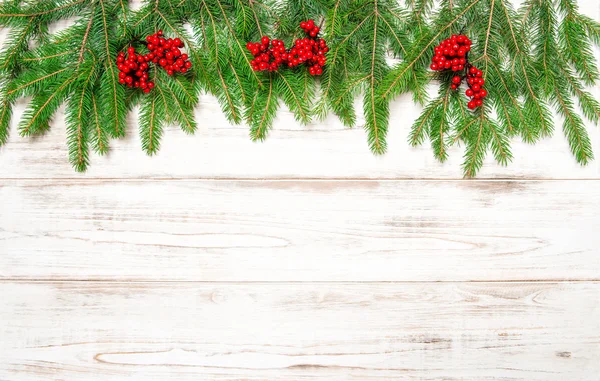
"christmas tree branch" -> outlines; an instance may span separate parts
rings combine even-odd
[[[140,9],[132,12],[126,0],[6,0],[0,4],[0,26],[11,28],[0,58],[0,146],[7,142],[13,106],[18,97],[33,97],[19,124],[20,134],[29,136],[46,132],[59,105],[66,102],[68,157],[76,171],[84,171],[89,163],[89,145],[99,154],[107,153],[110,139],[126,135],[126,113],[140,104],[140,135],[143,149],[150,155],[158,152],[164,127],[173,122],[190,134],[198,128],[193,114],[201,91],[216,96],[225,115],[233,123],[247,122],[252,140],[266,139],[282,101],[302,125],[333,112],[346,127],[356,125],[355,97],[361,96],[367,139],[373,153],[385,153],[389,121],[389,102],[400,94],[411,93],[414,101],[424,106],[421,116],[414,122],[408,140],[414,146],[430,141],[436,159],[447,161],[450,146],[460,142],[465,146],[463,169],[466,176],[476,176],[488,151],[503,166],[511,160],[510,142],[515,136],[531,144],[554,133],[553,111],[562,117],[562,128],[576,159],[583,164],[591,162],[593,154],[584,119],[600,123],[600,104],[588,91],[600,78],[593,48],[600,46],[600,23],[580,13],[575,0],[526,0],[518,10],[507,0],[370,0],[145,0]],[[303,66],[272,73],[253,71],[246,43],[267,34],[290,45],[303,35],[297,24],[309,18],[316,20],[330,48],[322,77],[315,81]],[[146,37],[159,29],[182,40],[192,66],[189,72],[172,76],[154,70],[151,74],[156,86],[148,95],[121,85],[115,56],[130,46],[146,51]],[[451,89],[452,73],[433,74],[429,69],[434,47],[446,38],[461,31],[474,42],[467,58],[481,70],[488,96],[480,109],[470,111],[464,91]],[[73,17],[73,25],[51,34],[50,24]],[[429,84],[440,85],[438,95],[428,102]]]

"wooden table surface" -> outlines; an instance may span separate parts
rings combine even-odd
[[[462,149],[454,148],[447,164],[437,163],[428,147],[410,148],[405,141],[411,124],[420,111],[404,96],[392,104],[388,154],[377,158],[369,152],[363,129],[346,130],[334,118],[305,127],[298,126],[289,112],[282,111],[270,138],[264,143],[251,143],[246,126],[229,126],[213,97],[204,96],[197,110],[200,130],[192,137],[175,128],[167,129],[159,155],[150,159],[141,150],[134,115],[126,138],[113,142],[109,157],[95,157],[87,174],[76,174],[68,164],[63,112],[55,118],[52,131],[40,139],[18,138],[15,119],[9,143],[0,149],[0,381],[66,380],[70,381],[281,380],[521,380],[600,381],[600,160],[581,168],[572,157],[557,118],[556,136],[533,146],[514,141],[514,162],[508,167],[497,166],[490,157],[476,180],[461,179]],[[582,11],[600,20],[600,10],[596,1],[579,1]],[[600,157],[600,128],[589,126],[595,154]],[[21,114],[26,102],[20,102],[16,115]]]

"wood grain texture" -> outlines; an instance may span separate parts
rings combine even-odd
[[[48,135],[32,139],[18,137],[15,125],[27,102],[17,105],[10,142],[0,148],[0,381],[129,381],[418,380],[441,381],[600,381],[600,160],[581,168],[571,155],[557,116],[555,136],[534,146],[513,142],[514,161],[508,168],[497,166],[489,156],[479,178],[512,180],[454,181],[461,178],[462,148],[453,148],[446,164],[436,162],[429,147],[410,148],[405,140],[420,109],[403,96],[392,103],[388,154],[376,158],[369,152],[363,128],[345,129],[333,118],[303,127],[284,109],[266,143],[251,143],[246,126],[229,126],[213,97],[203,96],[197,110],[200,131],[192,137],[172,127],[167,128],[159,155],[149,158],[141,151],[134,114],[130,115],[128,137],[114,142],[108,157],[93,156],[89,172],[79,175],[68,165],[63,110],[59,112]],[[581,10],[596,20],[600,15],[598,2],[579,1]],[[600,156],[600,130],[589,125],[594,152]],[[591,90],[600,99],[600,87]]]
[[[158,155],[150,157],[144,154],[138,137],[135,113],[130,115],[128,136],[121,140],[112,140],[109,156],[91,155],[91,165],[85,174],[77,174],[69,165],[63,111],[54,119],[54,128],[43,137],[31,138],[18,137],[15,120],[9,143],[0,149],[0,178],[222,178],[226,179],[245,178],[361,178],[462,179],[463,146],[449,149],[450,159],[442,164],[436,160],[428,144],[417,148],[410,147],[407,138],[412,122],[419,116],[420,108],[412,104],[410,97],[398,98],[391,107],[391,121],[388,136],[388,153],[382,156],[374,156],[368,149],[366,133],[362,128],[346,129],[333,117],[306,127],[300,126],[289,112],[281,112],[268,139],[263,144],[250,141],[247,126],[231,126],[222,114],[215,97],[203,96],[196,112],[200,130],[192,137],[173,127],[166,129]],[[600,178],[600,161],[596,160],[585,167],[580,166],[571,155],[567,142],[558,126],[555,136],[532,146],[515,140],[513,146],[514,161],[507,167],[498,166],[490,155],[477,178],[534,178],[538,179],[589,178]],[[589,131],[595,154],[600,154],[600,130],[590,124]],[[22,101],[15,115],[22,113],[25,105]],[[594,89],[595,95],[600,95],[600,91]]]
[[[487,280],[600,280],[600,219],[600,181],[225,181],[221,180],[131,181],[19,180],[0,183],[0,276],[4,279],[52,279],[229,281],[450,281]]]
[[[0,379],[30,381],[44,379],[77,381],[110,380],[317,380],[522,380],[593,381],[600,373],[600,287],[598,283],[576,284],[464,284],[425,283],[413,284],[246,284],[142,283],[114,284],[87,282],[49,283],[18,283],[0,282],[0,291],[4,296],[0,302],[0,360]]]

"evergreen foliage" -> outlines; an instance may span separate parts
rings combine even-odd
[[[489,151],[504,166],[511,160],[510,140],[517,137],[531,144],[554,133],[552,113],[557,112],[562,118],[562,128],[577,161],[584,165],[594,158],[583,118],[597,124],[600,120],[600,103],[585,89],[595,84],[600,77],[593,51],[600,43],[600,24],[578,12],[576,0],[527,0],[516,10],[509,0],[274,0],[145,0],[140,9],[132,10],[126,0],[6,0],[0,3],[0,26],[11,28],[0,55],[0,146],[6,142],[15,99],[31,96],[30,105],[18,124],[21,136],[36,136],[48,130],[56,110],[65,103],[70,161],[76,170],[84,171],[88,166],[90,148],[101,155],[108,151],[110,139],[121,137],[126,133],[126,114],[133,106],[140,105],[140,136],[144,150],[151,155],[158,151],[165,124],[177,124],[188,134],[197,129],[193,111],[201,91],[216,96],[230,123],[248,123],[252,140],[266,139],[280,104],[285,104],[302,125],[333,113],[349,128],[356,124],[355,98],[361,96],[369,146],[375,154],[385,153],[390,101],[400,94],[411,93],[415,102],[423,105],[423,111],[410,130],[409,143],[417,146],[429,139],[436,159],[446,161],[450,145],[465,144],[463,169],[466,176],[475,176]],[[265,35],[285,40],[287,46],[303,34],[297,24],[309,18],[316,19],[330,48],[324,74],[317,81],[303,68],[269,73],[253,71],[249,63],[252,58],[244,45]],[[190,72],[169,77],[162,69],[149,72],[156,87],[149,95],[119,85],[115,57],[131,44],[139,49],[144,38],[161,28],[167,36],[182,38],[193,66]],[[474,42],[469,60],[483,71],[489,96],[475,113],[467,109],[464,91],[451,91],[449,73],[432,73],[428,68],[435,46],[442,40],[461,31]],[[50,34],[50,24],[69,18],[76,20],[70,27]],[[426,86],[432,82],[440,86],[437,94],[430,99]]]

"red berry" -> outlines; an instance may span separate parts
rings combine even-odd
[[[481,99],[478,99],[474,102],[476,102],[476,106],[482,106],[483,102]]]
[[[453,83],[456,84],[460,84],[461,82],[461,78],[458,76],[454,76],[452,80]]]
[[[469,89],[466,90],[465,94],[469,97],[473,97],[474,93],[474,91],[473,90],[469,88]]]
[[[481,90],[481,86],[477,84],[476,84],[472,85],[472,87],[473,91],[477,92],[477,91]]]
[[[472,110],[476,108],[476,104],[475,101],[470,101],[468,104],[468,108]]]
[[[488,92],[484,89],[483,88],[480,92],[481,98],[485,98],[488,94]]]

